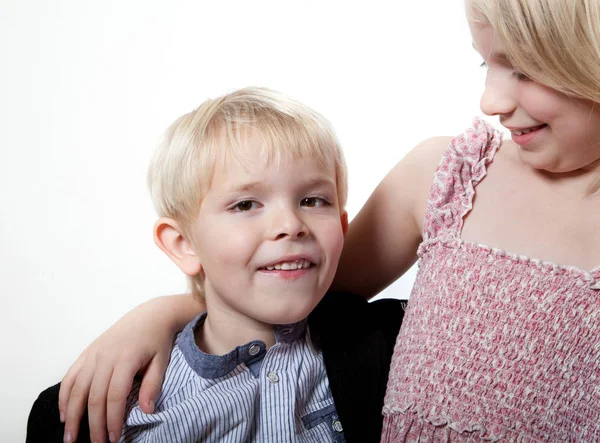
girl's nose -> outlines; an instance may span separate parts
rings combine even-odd
[[[499,74],[488,71],[485,88],[480,101],[480,107],[483,113],[490,116],[511,114],[516,109],[517,105],[514,95],[514,86],[510,83],[515,80],[509,78],[503,78]]]

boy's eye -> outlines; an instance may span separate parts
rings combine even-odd
[[[307,197],[302,200],[301,203],[302,206],[313,207],[321,207],[325,206],[330,205],[325,199],[317,197]]]
[[[244,200],[235,204],[232,208],[233,211],[238,212],[244,212],[249,211],[258,207],[258,203],[254,201],[250,200]]]
[[[487,64],[484,60],[480,65],[480,67],[485,68],[487,68]]]

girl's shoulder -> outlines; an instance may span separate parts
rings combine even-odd
[[[489,123],[476,117],[471,126],[467,128],[464,132],[452,138],[443,153],[438,169],[443,170],[452,170],[457,168],[464,172],[465,167],[476,176],[480,171],[477,169],[483,169],[484,165],[492,161],[502,142],[502,134]]]
[[[410,150],[406,155],[389,173],[379,186],[378,192],[388,197],[383,200],[390,202],[394,201],[396,207],[409,212],[415,226],[415,234],[419,236],[422,231],[422,221],[424,217],[429,190],[436,170],[453,137],[449,136],[436,136],[423,141]]]
[[[423,232],[423,223],[431,190],[436,176],[459,174],[466,174],[478,181],[485,173],[486,166],[494,158],[502,141],[501,133],[488,123],[476,118],[468,128],[457,136],[440,136],[429,138],[415,147],[398,166],[399,170],[397,174],[404,177],[403,181],[412,180],[414,184],[414,216],[421,232]]]
[[[488,159],[493,158],[502,141],[501,133],[490,124],[476,117],[471,125],[461,134],[454,136],[438,136],[427,139],[413,148],[397,166],[408,175],[416,175],[429,177],[427,181],[431,183],[432,175],[436,170],[452,163],[469,163],[476,164]],[[430,171],[432,174],[422,174]]]

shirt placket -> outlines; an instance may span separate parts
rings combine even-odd
[[[284,344],[276,344],[267,352],[261,368],[260,377],[261,394],[260,401],[260,419],[259,428],[263,429],[262,435],[267,436],[268,441],[287,442],[295,442],[295,420],[294,411],[296,403],[294,381],[290,374],[296,373],[295,368],[290,367],[292,363],[285,349],[288,345]]]

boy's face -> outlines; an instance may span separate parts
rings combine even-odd
[[[258,153],[242,164],[232,159],[216,167],[212,184],[202,203],[198,216],[191,229],[193,236],[192,246],[202,267],[206,300],[209,311],[217,309],[246,326],[254,322],[272,324],[289,324],[305,318],[319,302],[332,282],[342,249],[348,216],[339,207],[334,170],[321,168],[317,162],[309,158],[281,162],[279,166],[262,161]]]

